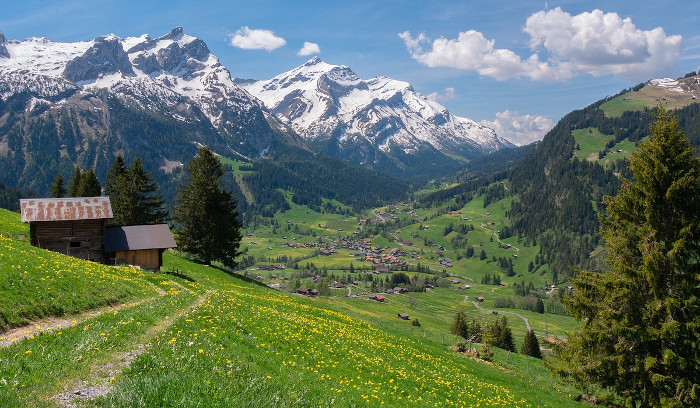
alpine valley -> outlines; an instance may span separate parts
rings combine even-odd
[[[120,38],[113,34],[78,43],[57,43],[44,38],[29,38],[23,41],[9,40],[0,35],[0,182],[45,194],[57,172],[69,178],[75,166],[92,167],[102,180],[115,154],[121,154],[128,160],[139,155],[162,188],[166,201],[171,199],[184,163],[192,158],[198,146],[206,145],[221,156],[252,163],[261,168],[272,166],[275,173],[290,172],[295,185],[285,185],[287,190],[304,190],[298,183],[318,173],[335,175],[351,172],[359,184],[369,186],[368,203],[401,196],[408,186],[387,176],[415,183],[454,173],[471,159],[514,145],[472,120],[453,116],[446,108],[418,93],[407,83],[384,77],[361,80],[347,67],[327,64],[316,58],[293,70],[266,81],[234,81],[230,73],[209,50],[205,43],[177,28],[155,39],[148,36]],[[294,171],[296,162],[304,162],[303,172]],[[233,189],[247,189],[239,179]]]
[[[683,194],[670,190],[685,212],[652,207],[656,224],[677,224],[691,213],[695,224],[682,227],[677,249],[694,275],[669,289],[653,284],[659,302],[639,304],[647,287],[630,281],[623,294],[610,292],[614,279],[582,281],[581,276],[603,277],[620,266],[608,261],[624,249],[651,264],[667,256],[659,251],[662,234],[640,222],[622,224],[620,236],[648,236],[650,240],[611,247],[611,234],[600,234],[601,219],[623,207],[644,220],[641,201],[624,190],[640,178],[629,163],[654,160],[649,152],[669,152],[656,144],[658,115],[674,118],[662,122],[676,135],[686,134],[691,146],[664,163],[690,162],[700,146],[700,75],[695,71],[677,79],[654,79],[565,114],[540,142],[518,148],[485,126],[451,113],[404,82],[384,77],[361,79],[348,67],[314,60],[267,80],[236,79],[209,50],[205,43],[177,28],[160,38],[105,36],[79,43],[57,43],[40,37],[14,41],[0,37],[0,407],[321,406],[433,406],[540,407],[638,406],[634,398],[590,380],[590,373],[622,377],[631,388],[672,378],[676,370],[686,376],[662,392],[680,390],[671,406],[697,406],[698,338],[698,167],[654,165],[651,180],[674,173]],[[182,246],[158,253],[163,264],[158,274],[127,266],[106,266],[31,246],[32,229],[15,213],[20,198],[46,196],[57,173],[69,180],[76,167],[93,168],[101,182],[119,153],[128,165],[139,156],[170,205],[196,151],[204,151],[217,176],[199,184],[213,186],[220,180],[236,195],[242,223],[237,265],[213,263]],[[565,355],[577,347],[576,333],[590,325],[585,313],[599,309],[614,315],[596,334],[629,336],[636,343],[605,341],[581,364]],[[225,211],[205,207],[212,226],[236,217],[226,191]],[[683,320],[661,319],[647,317],[673,308]],[[630,375],[664,366],[645,382]],[[629,198],[629,206],[614,208],[620,196]],[[647,247],[655,250],[656,258],[641,258]],[[670,344],[679,352],[653,354]],[[637,318],[633,330],[617,325]],[[648,335],[669,332],[668,342]],[[212,246],[228,248],[217,236]],[[639,359],[636,349],[655,357]],[[581,376],[572,369],[592,369]]]

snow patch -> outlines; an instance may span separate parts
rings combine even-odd
[[[670,78],[661,78],[659,79],[654,79],[649,81],[650,84],[654,85],[676,92],[685,92],[680,86],[678,81]]]

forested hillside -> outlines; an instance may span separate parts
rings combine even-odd
[[[541,244],[541,264],[549,264],[555,282],[565,281],[572,272],[571,267],[604,268],[599,257],[591,258],[591,254],[600,243],[598,214],[603,209],[604,196],[616,194],[620,186],[619,175],[629,177],[627,156],[617,148],[623,142],[632,147],[649,134],[649,126],[653,119],[653,109],[643,108],[637,111],[626,111],[619,115],[607,115],[602,105],[616,97],[626,94],[629,90],[567,114],[537,145],[532,154],[519,161],[512,169],[465,182],[450,189],[436,192],[421,198],[422,205],[436,205],[455,198],[458,204],[468,201],[471,197],[484,193],[507,194],[487,186],[497,181],[508,179],[508,194],[515,197],[509,212],[510,225],[501,231],[501,237],[524,236],[527,242]],[[700,104],[695,103],[674,111],[681,128],[695,147],[700,146]],[[582,132],[582,141],[594,131],[607,139],[591,158],[579,158],[575,153],[582,148],[574,135],[576,131]]]
[[[193,157],[199,144],[205,142],[217,154],[242,160],[248,164],[246,175],[238,182],[229,174],[226,186],[244,198],[241,184],[250,194],[252,201],[239,200],[240,210],[248,220],[256,216],[271,217],[275,212],[289,208],[283,191],[291,192],[293,201],[320,209],[322,198],[333,199],[357,210],[402,198],[409,188],[406,184],[370,170],[354,166],[344,161],[312,153],[305,148],[279,137],[277,143],[286,145],[278,149],[272,148],[265,158],[244,156],[230,147],[238,145],[235,137],[212,127],[200,111],[200,121],[180,121],[169,115],[144,109],[105,93],[84,96],[81,103],[94,105],[93,109],[74,109],[50,110],[47,105],[39,102],[28,113],[23,108],[32,95],[20,94],[0,102],[0,134],[7,135],[0,138],[0,181],[9,186],[21,186],[35,191],[34,195],[46,195],[56,174],[61,174],[69,181],[77,164],[83,169],[93,168],[102,183],[116,154],[122,154],[127,163],[139,156],[160,187],[160,192],[168,204],[172,203],[182,176],[183,165]],[[16,208],[16,192],[1,203],[4,208]],[[256,133],[255,129],[248,128],[246,133]]]

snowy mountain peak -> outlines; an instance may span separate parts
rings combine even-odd
[[[347,66],[329,64],[316,57],[302,65],[268,80],[243,83],[242,87],[258,98],[280,119],[290,124],[296,132],[310,140],[339,145],[338,149],[351,149],[350,144],[362,140],[385,152],[397,149],[406,154],[426,149],[433,149],[449,154],[464,152],[467,156],[480,154],[511,146],[510,142],[497,136],[493,130],[468,119],[454,116],[446,108],[415,91],[409,83],[382,76],[363,81]]]
[[[130,61],[127,54],[124,50],[120,38],[114,35],[109,35],[96,38],[91,47],[86,50],[82,55],[67,62],[63,72],[63,76],[73,82],[93,81],[103,76],[118,73],[131,76],[135,75]]]
[[[176,27],[163,36],[153,38],[147,34],[123,39],[113,34],[98,37],[90,41],[71,43],[59,43],[40,38],[30,38],[23,41],[7,40],[2,36],[0,54],[8,54],[0,60],[0,97],[5,98],[18,92],[30,92],[35,98],[52,100],[62,103],[58,98],[63,98],[78,90],[89,92],[95,89],[103,89],[122,99],[130,99],[130,105],[171,115],[182,122],[200,122],[203,114],[211,125],[239,138],[246,138],[250,135],[264,133],[264,137],[249,141],[247,154],[256,154],[270,144],[275,135],[288,135],[277,120],[266,112],[259,102],[233,82],[229,72],[210,51],[204,41],[185,33],[182,27]]]

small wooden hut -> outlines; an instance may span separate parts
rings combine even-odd
[[[177,247],[176,243],[167,224],[157,224],[153,225],[139,225],[116,227],[107,227],[105,235],[105,252],[110,263],[135,265],[145,269],[159,270],[162,265],[162,255],[165,249]]]
[[[75,198],[48,198],[20,199],[21,221],[29,223],[31,244],[37,247],[58,252],[75,257],[104,263],[104,239],[107,220],[113,218],[109,197],[77,197]]]

